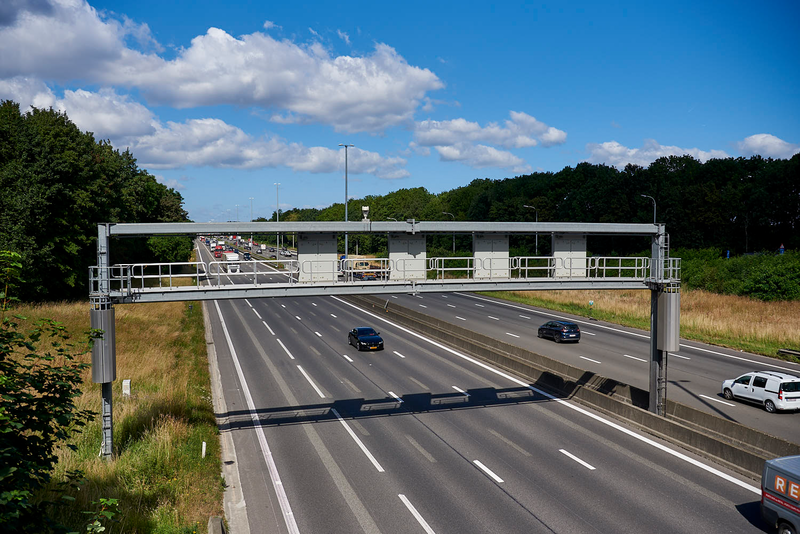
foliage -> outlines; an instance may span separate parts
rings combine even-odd
[[[96,263],[97,222],[174,222],[188,220],[181,195],[139,168],[130,151],[120,152],[105,141],[96,142],[91,132],[81,132],[63,112],[35,109],[22,114],[17,103],[0,100],[0,240],[5,248],[19,253],[27,282],[17,294],[23,300],[55,300],[85,297],[88,267]],[[114,248],[116,262],[126,262],[128,257],[141,261],[141,251],[151,257],[157,252],[164,252],[163,246],[151,251],[143,239],[129,239]]]
[[[24,318],[8,315],[13,298],[9,294],[10,283],[18,279],[23,267],[19,253],[1,252],[0,257],[0,273],[2,277],[2,321],[0,325],[0,459],[0,486],[0,529],[5,531],[40,533],[60,528],[46,518],[44,511],[60,501],[36,498],[34,494],[49,484],[57,458],[56,447],[84,425],[94,413],[76,408],[75,400],[80,394],[81,374],[89,365],[76,361],[76,347],[70,344],[63,327],[53,320],[43,320],[27,335],[19,332],[16,320]],[[70,473],[66,483],[74,482],[80,474]]]
[[[119,515],[119,511],[118,507],[119,503],[118,499],[111,499],[101,498],[98,502],[93,500],[92,505],[97,507],[97,510],[87,511],[83,513],[91,516],[86,528],[86,531],[90,533],[101,533],[106,531],[106,522],[119,522],[115,517]],[[75,532],[71,534],[79,534]]]
[[[800,249],[800,158],[800,153],[788,160],[765,159],[760,157],[715,159],[702,163],[688,155],[662,157],[646,168],[630,165],[622,170],[607,166],[584,163],[555,172],[542,172],[499,180],[477,179],[467,185],[435,195],[422,188],[404,189],[382,196],[372,196],[348,201],[348,219],[361,219],[361,205],[369,205],[371,220],[384,221],[388,219],[449,220],[448,212],[460,221],[535,221],[582,222],[620,222],[653,223],[653,204],[644,195],[655,197],[657,204],[656,220],[667,225],[672,247],[727,250],[734,256],[761,250],[775,251],[783,243],[787,249]],[[628,255],[650,247],[644,238],[597,236],[588,240],[592,253]],[[281,212],[281,220],[344,220],[344,205],[340,203],[321,210],[306,209]],[[524,255],[535,255],[534,236],[512,236],[510,246]],[[383,254],[386,240],[374,236],[359,242],[364,253]],[[450,235],[433,236],[429,245],[445,250],[451,247]],[[539,255],[549,255],[551,243],[549,236],[539,235]],[[456,249],[470,250],[471,236],[456,236]]]
[[[774,254],[748,255],[726,258],[719,249],[704,249],[698,250],[678,249],[672,255],[682,258],[682,281],[687,288],[701,289],[715,293],[746,296],[766,301],[787,300],[800,300],[800,253],[789,251],[782,255]]]

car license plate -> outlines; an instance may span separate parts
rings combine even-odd
[[[377,349],[377,346],[371,346],[370,349]]]

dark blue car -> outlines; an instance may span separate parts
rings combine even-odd
[[[580,342],[580,330],[578,325],[574,323],[565,321],[550,321],[538,327],[538,338],[551,338],[556,342],[569,341]]]
[[[348,343],[359,350],[384,350],[384,343],[378,332],[376,332],[372,327],[360,327],[350,330],[348,337]]]

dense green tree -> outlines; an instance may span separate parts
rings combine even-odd
[[[104,141],[96,142],[92,134],[80,131],[65,114],[52,110],[34,109],[22,114],[17,103],[2,100],[0,108],[0,238],[5,248],[19,253],[26,283],[19,296],[26,300],[53,300],[85,297],[88,267],[96,263],[96,225],[100,222],[173,222],[188,220],[181,195],[157,181],[153,176],[138,168],[135,158],[127,151],[121,153]],[[166,248],[156,240],[136,239],[127,239],[114,248],[115,262],[165,259]],[[187,250],[185,242],[177,251]],[[171,250],[168,256],[174,258],[176,250]]]

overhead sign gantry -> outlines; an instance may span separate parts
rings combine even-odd
[[[663,415],[666,392],[666,352],[679,350],[680,259],[669,257],[669,241],[663,224],[534,222],[376,221],[365,219],[358,222],[272,222],[98,224],[97,265],[90,268],[91,325],[106,332],[93,346],[93,381],[103,384],[103,455],[112,455],[111,383],[116,379],[115,353],[114,304],[128,303],[270,297],[470,291],[524,291],[554,289],[649,289],[651,293],[651,341],[650,410]],[[294,234],[298,236],[296,258],[206,261],[110,265],[110,238],[128,236],[181,235],[198,236],[228,236],[249,234]],[[590,256],[587,247],[587,238],[612,235],[650,237],[651,257],[616,257]],[[388,258],[350,258],[337,249],[338,234],[386,234]],[[427,237],[439,234],[472,236],[472,255],[463,257],[427,257]],[[513,235],[550,235],[553,253],[548,256],[510,256],[508,239]],[[265,275],[269,272],[283,274],[281,281],[276,282]]]

